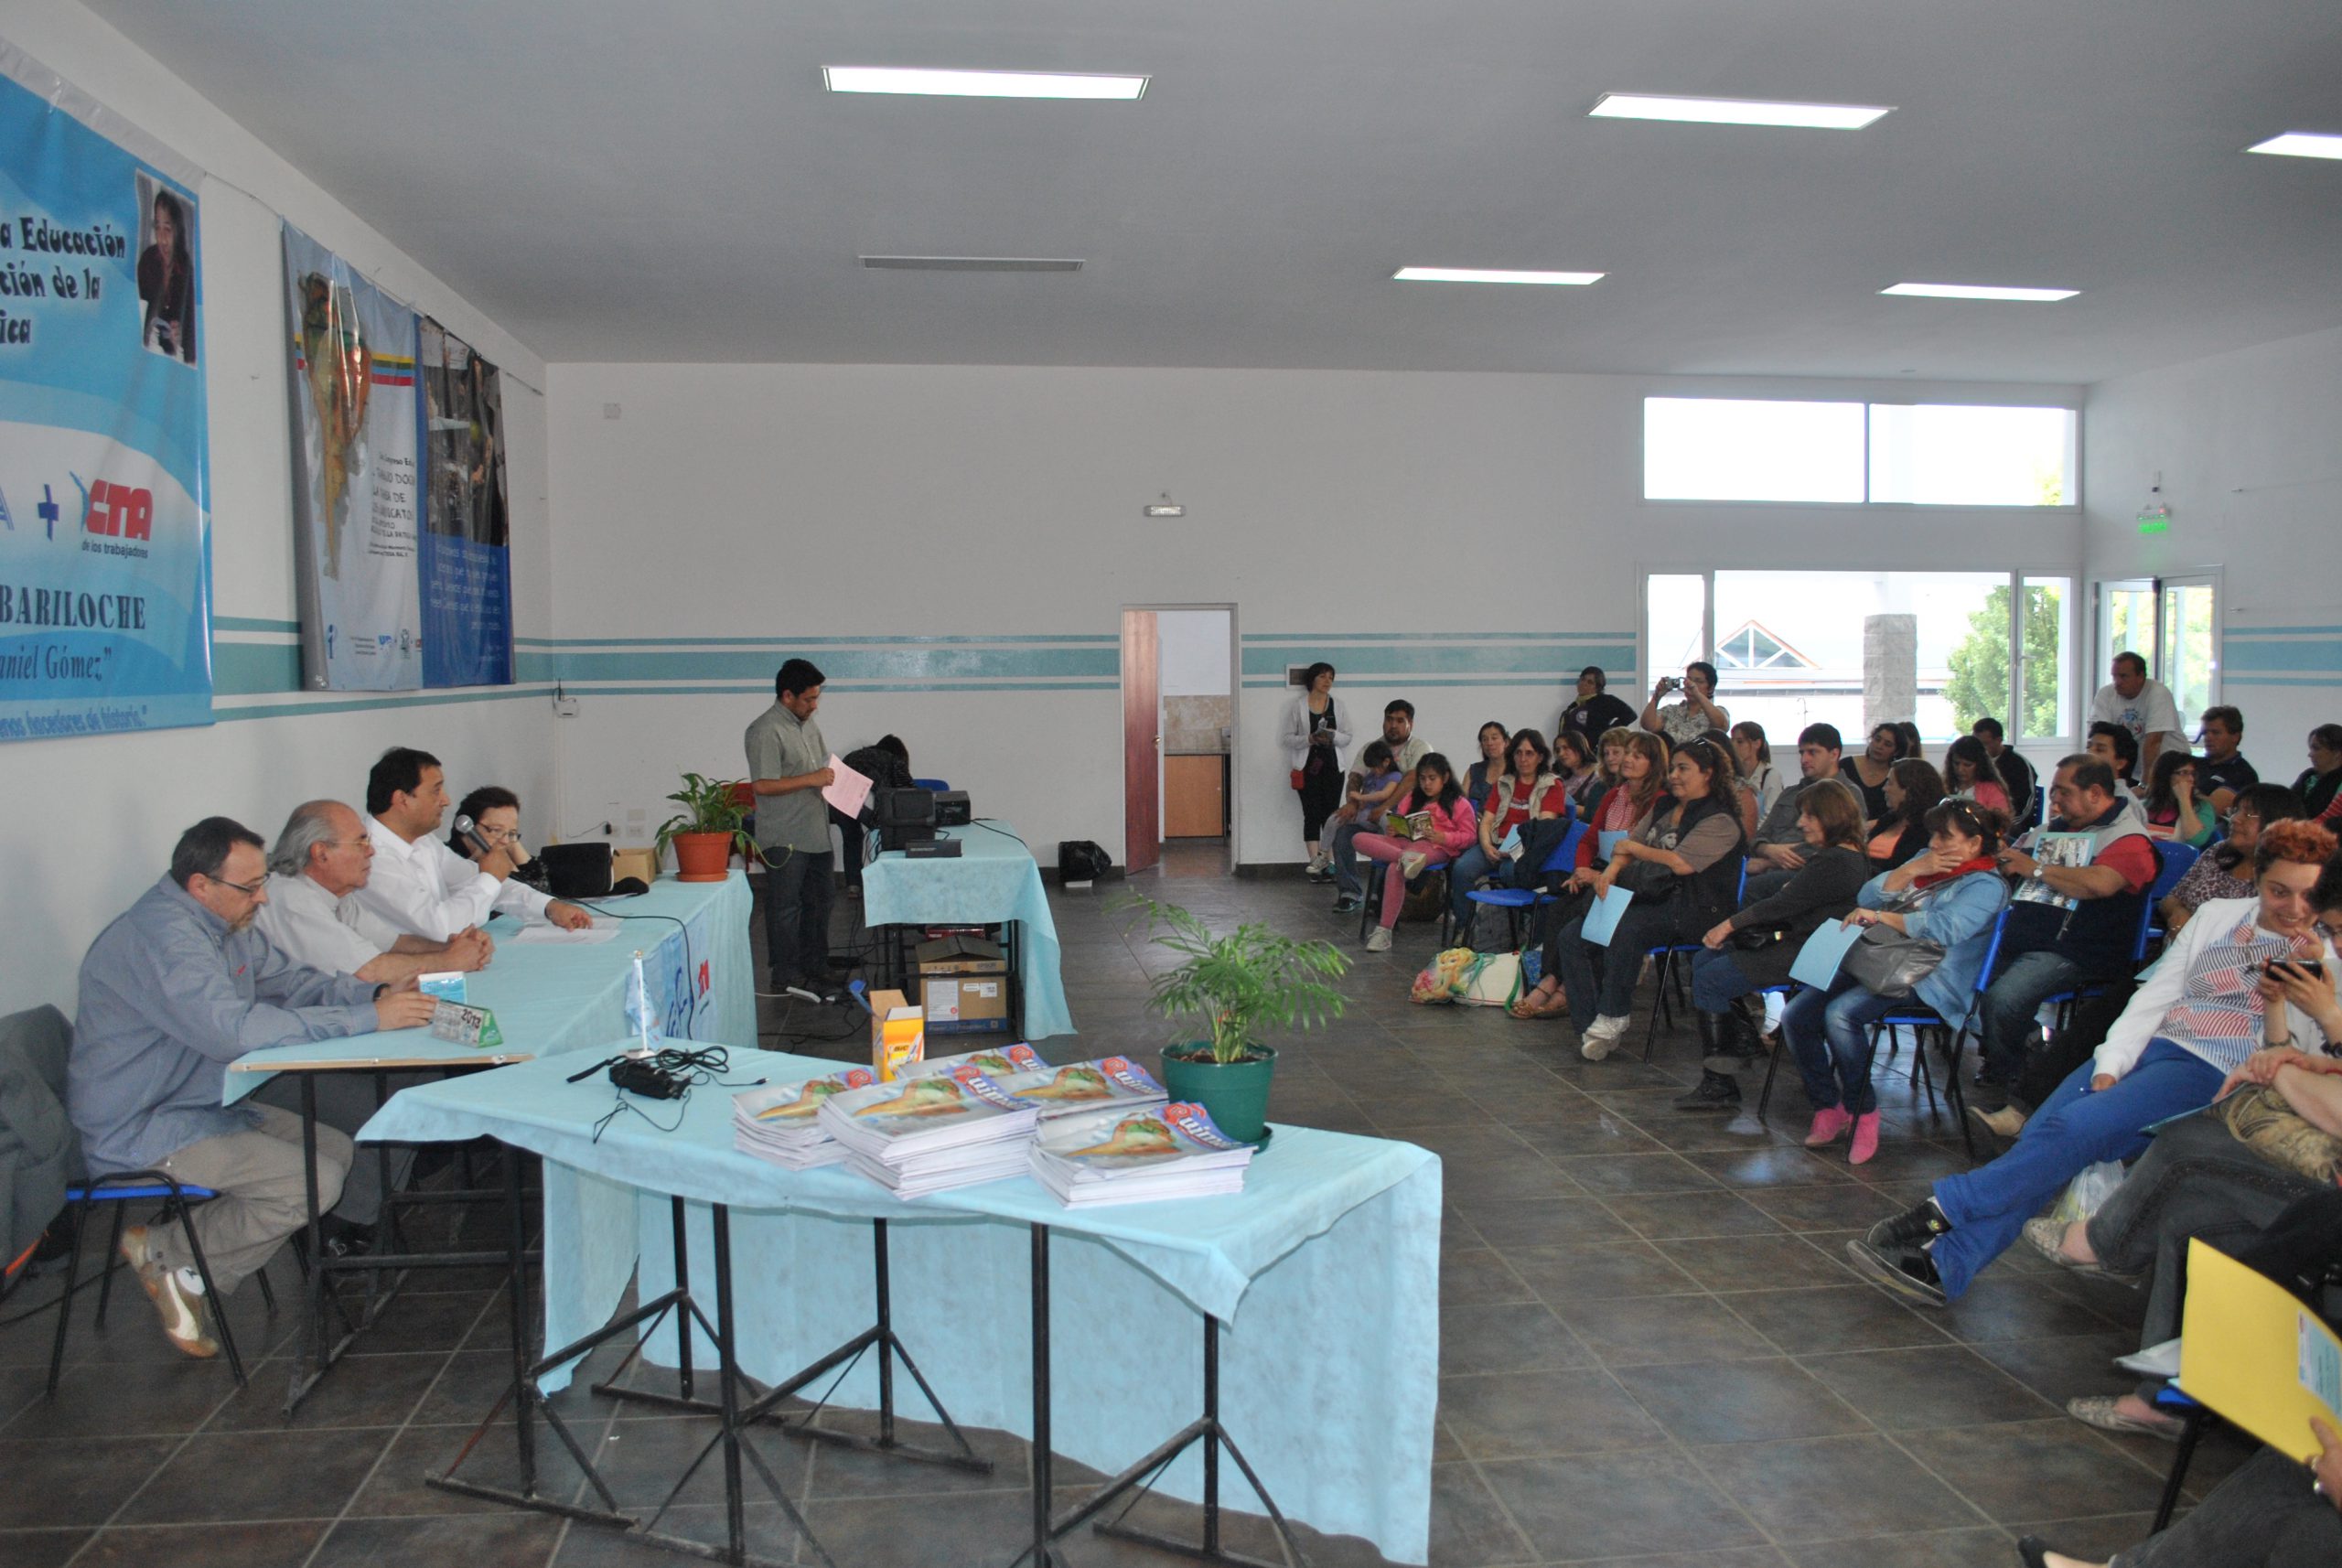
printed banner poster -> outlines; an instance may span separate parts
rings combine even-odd
[[[200,315],[196,171],[8,47],[0,44],[0,740],[210,724],[209,553],[204,384],[196,330]]]
[[[418,575],[417,412],[414,392],[415,317],[288,223],[283,235],[293,364],[292,396],[295,547],[305,688],[312,690],[406,690],[420,687],[423,663]]]
[[[418,390],[424,442],[424,513],[420,561],[424,684],[433,687],[512,683],[509,525],[500,371],[465,343],[426,316],[418,322]]]

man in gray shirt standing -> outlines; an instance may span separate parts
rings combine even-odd
[[[310,969],[287,958],[252,927],[267,897],[262,840],[231,819],[212,817],[188,829],[174,850],[169,872],[97,938],[81,968],[79,1019],[69,1065],[68,1108],[93,1176],[154,1169],[221,1195],[194,1209],[193,1219],[214,1284],[225,1294],[259,1268],[306,1218],[301,1118],[278,1107],[221,1104],[227,1064],[259,1047],[421,1026],[432,1016],[432,996]],[[120,1248],[158,1307],[167,1336],[186,1354],[208,1358],[219,1349],[205,1326],[203,1283],[177,1228],[130,1227]],[[317,1130],[318,1201],[328,1208],[338,1197],[353,1148],[348,1136],[322,1125]]]
[[[834,780],[827,745],[814,719],[826,677],[809,660],[791,657],[776,674],[776,703],[747,727],[745,743],[750,786],[757,799],[755,836],[766,860],[764,912],[769,971],[774,991],[799,986],[828,1000],[837,994],[828,970],[828,929],[834,892],[828,812],[821,791]]]

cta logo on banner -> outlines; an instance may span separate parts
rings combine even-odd
[[[421,686],[424,656],[418,580],[418,463],[414,316],[288,223],[282,231],[291,337],[295,545],[305,687],[314,690],[406,690]]]
[[[199,361],[198,172],[12,48],[0,44],[0,739],[33,739],[211,722],[204,383]]]
[[[427,317],[418,321],[418,393],[424,441],[424,521],[420,556],[424,683],[429,686],[509,684],[512,680],[509,520],[500,372],[467,345]]]

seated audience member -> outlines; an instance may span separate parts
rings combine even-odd
[[[841,757],[845,766],[871,779],[873,790],[915,787],[906,744],[891,733]],[[865,848],[865,825],[860,817],[850,818],[830,806],[828,819],[841,830],[843,879],[851,894],[858,894],[862,886]]]
[[[2167,950],[2097,1051],[2047,1100],[2008,1152],[1974,1171],[1937,1179],[1930,1197],[1846,1245],[1857,1268],[1909,1299],[1938,1307],[1963,1294],[1976,1274],[2020,1235],[2024,1224],[2082,1170],[2103,1160],[2133,1160],[2147,1148],[2150,1127],[2207,1106],[2256,1048],[2325,1042],[2317,1020],[2293,1004],[2283,986],[2265,993],[2263,965],[2312,958],[2333,975],[2338,964],[2331,941],[2318,932],[2313,891],[2337,846],[2334,834],[2312,824],[2288,822],[2264,830],[2256,853],[2257,898],[2206,908]]]
[[[1338,888],[1337,912],[1357,910],[1364,894],[1352,842],[1359,832],[1380,831],[1380,811],[1367,810],[1353,814],[1341,828],[1330,830],[1327,843],[1333,877]],[[1429,752],[1428,744],[1413,735],[1413,705],[1402,698],[1386,704],[1380,734],[1402,781],[1412,778],[1417,765]],[[1369,801],[1364,804],[1371,808],[1383,803]]]
[[[1785,789],[1759,824],[1752,852],[1747,898],[1754,900],[1770,897],[1787,881],[1787,874],[1803,865],[1808,852],[1798,822],[1800,793],[1818,780],[1841,778],[1842,737],[1834,725],[1818,723],[1807,725],[1799,734],[1798,751],[1801,778],[1798,785]],[[1853,781],[1848,777],[1844,781],[1853,789]]]
[[[440,943],[396,929],[360,901],[356,893],[368,883],[377,851],[358,812],[337,800],[312,800],[294,809],[268,858],[267,898],[253,920],[258,931],[298,964],[375,983],[397,983],[427,972],[484,969],[493,953],[493,941],[473,926]]]
[[[1566,1013],[1569,1004],[1552,960],[1555,938],[1549,933],[1569,925],[1584,912],[1585,901],[1610,863],[1612,848],[1648,822],[1662,805],[1672,804],[1664,789],[1669,757],[1666,743],[1653,733],[1637,729],[1606,736],[1605,755],[1612,754],[1611,739],[1615,738],[1618,782],[1606,790],[1585,819],[1586,831],[1581,834],[1572,871],[1560,888],[1564,900],[1547,907],[1542,916],[1546,961],[1540,984],[1514,1003],[1511,1012],[1520,1018],[1551,1018]]]
[[[1995,866],[2005,827],[2004,814],[1966,800],[1939,801],[1922,821],[1929,843],[1927,852],[1864,883],[1846,923],[1885,929],[1941,947],[1942,960],[1918,983],[1912,996],[1955,1024],[1966,1017],[2007,890]],[[1850,1164],[1866,1164],[1877,1152],[1881,1126],[1871,1077],[1871,1025],[1911,1003],[1911,997],[1884,997],[1842,972],[1827,990],[1808,989],[1791,1000],[1782,1015],[1782,1038],[1792,1051],[1815,1114],[1804,1145],[1824,1147],[1851,1133]]]
[[[1899,729],[1890,722],[1875,725],[1867,738],[1864,751],[1850,764],[1850,781],[1855,784],[1864,797],[1866,822],[1875,823],[1886,815],[1888,809],[1885,789],[1894,763],[1903,756],[1904,740]]]
[[[1581,1035],[1581,1055],[1596,1061],[1608,1056],[1631,1024],[1631,1000],[1645,951],[1658,945],[1692,942],[1734,909],[1746,843],[1727,790],[1734,771],[1729,757],[1711,743],[1695,739],[1676,751],[1668,767],[1668,795],[1615,850],[1593,886],[1596,897],[1620,886],[1636,893],[1606,947],[1585,940],[1583,915],[1563,925],[1544,950],[1549,973],[1559,974],[1569,1012]]]
[[[1366,946],[1370,952],[1389,950],[1392,932],[1404,904],[1406,884],[1426,869],[1446,865],[1471,846],[1478,833],[1477,815],[1444,755],[1431,751],[1417,764],[1409,790],[1392,809],[1401,817],[1429,813],[1423,837],[1403,838],[1381,832],[1357,834],[1354,847],[1376,864],[1387,866],[1378,927],[1368,935]]]
[[[2012,800],[1982,743],[1972,735],[1957,737],[1947,750],[1942,779],[1947,796],[1968,799],[2013,817]]]
[[[2004,728],[1999,720],[1988,716],[1976,721],[1970,733],[1983,746],[1996,773],[2007,791],[2014,831],[2032,827],[2037,815],[2038,784],[2035,770],[2018,751],[2005,744]]]
[[[2102,723],[2093,725],[2088,734],[2085,750],[2088,755],[2106,764],[2114,774],[2122,797],[2127,800],[2136,799],[2138,788],[2136,773],[2138,759],[2137,742],[2128,729],[2117,724]]]
[[[1924,757],[1925,742],[1919,728],[1915,722],[1907,720],[1896,722],[1896,726],[1902,740],[1902,757]]]
[[[1652,694],[1638,720],[1645,730],[1664,736],[1673,747],[1699,737],[1711,729],[1730,729],[1729,712],[1713,700],[1717,677],[1714,666],[1702,660],[1688,664],[1681,678],[1664,677],[1655,683]],[[1680,688],[1682,700],[1661,706],[1661,699]]]
[[[1701,738],[1715,748],[1731,767],[1731,791],[1741,823],[1744,838],[1752,841],[1762,819],[1763,810],[1757,790],[1749,779],[1731,735],[1720,729],[1708,732]]]
[[[2156,760],[2142,803],[2150,835],[2200,849],[2211,840],[2218,827],[2212,803],[2197,793],[2197,771],[2195,758],[2187,751],[2173,749],[2165,751]]]
[[[384,753],[369,774],[366,828],[378,854],[368,880],[356,893],[362,905],[393,929],[440,943],[500,912],[547,920],[564,929],[581,929],[591,924],[591,914],[573,904],[554,900],[512,878],[517,864],[506,849],[493,848],[477,862],[463,859],[434,838],[449,806],[442,768],[435,757],[413,748],[395,747]]]
[[[2261,831],[2278,822],[2300,820],[2307,815],[2300,797],[2287,786],[2256,783],[2239,791],[2229,813],[2228,836],[2203,852],[2159,907],[2157,911],[2167,938],[2183,929],[2197,908],[2209,901],[2252,897],[2251,859]]]
[[[2200,737],[2205,751],[2197,759],[2197,787],[2219,815],[2224,816],[2232,809],[2235,794],[2260,782],[2256,768],[2240,752],[2244,722],[2240,709],[2232,705],[2221,704],[2207,707],[2201,717]]]
[[[1601,667],[1590,665],[1582,670],[1576,682],[1574,699],[1562,709],[1555,725],[1554,746],[1558,751],[1563,736],[1575,736],[1589,756],[1596,754],[1601,738],[1616,728],[1634,725],[1638,717],[1629,703],[1606,693],[1606,673]]]
[[[1981,1113],[2004,1110],[2027,1055],[2041,1040],[2036,1016],[2046,998],[2084,984],[2127,980],[2133,969],[2141,907],[2158,874],[2159,860],[2133,803],[2116,798],[2112,770],[2095,757],[2071,755],[2059,763],[2052,782],[2052,832],[2090,835],[2086,865],[2043,864],[2014,847],[2001,853],[2002,871],[2030,885],[2019,889],[2004,934],[1994,977],[1979,1007],[1982,1063],[1968,1103]]]
[[[2310,731],[2307,745],[2309,767],[2295,780],[2293,788],[2303,799],[2310,820],[2326,822],[2342,818],[2342,725],[2328,724]]]
[[[1874,823],[1865,851],[1875,873],[1897,867],[1927,849],[1929,836],[1926,817],[1944,797],[1943,780],[1932,766],[1918,757],[1904,757],[1891,765],[1885,788],[1886,812]]]
[[[1748,903],[1702,935],[1703,950],[1692,955],[1691,992],[1703,1049],[1703,1075],[1699,1086],[1673,1103],[1679,1111],[1731,1111],[1741,1102],[1736,1068],[1760,1056],[1764,1048],[1755,993],[1785,984],[1803,940],[1826,921],[1842,918],[1853,908],[1858,892],[1872,873],[1864,854],[1860,797],[1844,780],[1832,778],[1803,789],[1798,802],[1798,822],[1807,850],[1806,863],[1770,897]]]
[[[1355,855],[1352,842],[1359,832],[1380,831],[1384,817],[1402,790],[1407,776],[1397,766],[1391,746],[1378,737],[1362,747],[1346,780],[1342,800],[1327,821],[1327,869],[1321,880],[1339,881],[1338,868],[1347,855],[1354,870]],[[1356,912],[1363,897],[1352,888],[1338,889],[1335,912]]]
[[[157,1170],[222,1195],[192,1209],[213,1285],[230,1294],[307,1219],[301,1118],[271,1105],[222,1106],[226,1065],[254,1048],[421,1026],[431,1016],[433,997],[295,964],[252,927],[267,897],[266,865],[260,837],[229,819],[213,817],[188,828],[174,849],[169,872],[98,936],[81,967],[78,1021],[69,1066],[67,1106],[92,1176]],[[177,1226],[128,1227],[119,1249],[155,1302],[172,1345],[194,1357],[216,1355],[201,1281]],[[339,1200],[353,1146],[342,1133],[318,1128],[316,1167],[319,1202],[328,1208]]]
[[[1730,738],[1743,779],[1757,793],[1759,821],[1773,809],[1787,786],[1787,780],[1775,766],[1764,725],[1753,721],[1741,721],[1731,727]]]
[[[1457,856],[1450,871],[1451,911],[1459,929],[1458,945],[1469,945],[1476,907],[1467,896],[1484,876],[1498,886],[1512,886],[1520,873],[1535,874],[1539,867],[1505,845],[1509,835],[1527,833],[1532,822],[1570,819],[1574,810],[1551,766],[1552,757],[1540,733],[1526,727],[1511,736],[1510,768],[1492,782],[1486,806],[1477,812],[1477,841]]]
[[[1488,809],[1488,791],[1497,779],[1507,771],[1510,747],[1510,735],[1500,722],[1491,720],[1483,724],[1477,734],[1478,757],[1467,768],[1461,787],[1477,811],[1485,814]]]
[[[469,817],[475,826],[469,837],[451,825],[446,844],[454,854],[477,863],[500,848],[515,863],[511,879],[540,891],[549,892],[549,877],[543,861],[529,854],[520,831],[520,800],[513,791],[498,786],[483,786],[467,792],[457,808],[457,817]]]
[[[1570,800],[1574,815],[1583,816],[1591,811],[1606,782],[1595,763],[1595,749],[1574,734],[1566,732],[1556,737],[1552,767],[1560,785]]]

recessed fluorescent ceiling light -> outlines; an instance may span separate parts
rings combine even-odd
[[[822,68],[825,83],[832,92],[876,93],[1000,98],[1115,100],[1140,99],[1149,81],[1148,76],[829,66]]]
[[[2074,297],[2079,290],[1904,282],[1881,290],[1882,295],[1897,296],[2025,302],[2053,302]]]
[[[1591,116],[1715,124],[1852,130],[1865,127],[1893,110],[1883,106],[1605,93],[1589,113]]]
[[[2248,148],[2248,152],[2342,160],[2342,134],[2293,132],[2279,135]]]
[[[1080,270],[1084,262],[1074,258],[1041,258],[919,255],[864,255],[858,259],[865,268],[890,270],[924,270],[970,272],[1072,272]]]
[[[1393,275],[1395,281],[1413,281],[1574,285],[1591,285],[1607,274],[1598,272],[1575,272],[1480,269],[1409,266],[1401,268]]]

